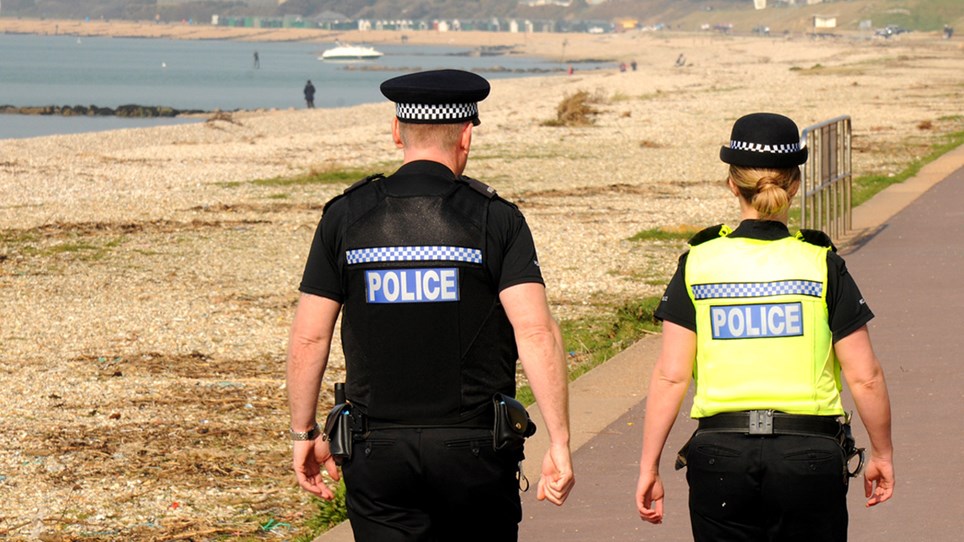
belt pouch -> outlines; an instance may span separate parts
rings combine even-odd
[[[526,438],[535,433],[537,427],[531,420],[525,407],[518,401],[511,397],[498,393],[493,396],[494,415],[493,438],[493,446],[496,451],[507,449],[518,449],[523,447]]]
[[[696,433],[695,431],[691,436],[681,448],[678,452],[676,459],[674,463],[674,469],[678,471],[686,467],[688,460],[688,454],[689,448],[693,438],[695,437]]]
[[[329,450],[337,465],[341,465],[345,459],[351,459],[352,451],[352,428],[351,421],[350,404],[346,403],[340,403],[335,405],[328,415],[326,419],[324,430],[325,437],[329,444]]]

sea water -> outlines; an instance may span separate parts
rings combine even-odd
[[[185,40],[0,34],[0,104],[17,106],[74,105],[109,107],[131,104],[211,111],[304,108],[303,88],[308,79],[316,86],[315,107],[343,107],[384,100],[377,89],[381,80],[414,70],[453,68],[478,71],[488,78],[520,77],[550,73],[564,73],[565,65],[551,60],[511,55],[474,55],[472,48],[397,44],[376,46],[385,56],[361,62],[332,62],[319,60],[320,53],[335,44],[318,42],[248,42],[224,40]],[[17,138],[174,123],[192,121],[184,119],[141,119],[0,115],[0,138]],[[601,66],[593,63],[580,69],[593,69]],[[253,60],[257,51],[258,65]]]

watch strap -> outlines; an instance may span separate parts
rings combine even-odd
[[[290,437],[292,441],[308,441],[315,440],[320,434],[320,430],[319,426],[316,422],[313,427],[309,431],[305,432],[298,432],[293,430],[289,430]]]

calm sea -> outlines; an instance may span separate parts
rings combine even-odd
[[[271,108],[296,108],[304,106],[302,89],[309,78],[316,87],[315,107],[343,107],[383,100],[377,85],[389,77],[417,69],[455,68],[482,71],[487,78],[521,77],[564,70],[560,63],[537,58],[471,55],[471,49],[406,45],[380,45],[376,48],[385,54],[380,59],[353,63],[332,63],[318,60],[319,54],[335,44],[306,42],[258,43],[219,40],[199,41],[61,36],[0,35],[0,105],[29,106],[54,105],[94,105],[113,108],[126,104],[168,106],[178,109],[225,110]],[[0,115],[0,138],[17,138],[186,122],[182,119],[142,119],[51,117]],[[258,53],[261,67],[255,67],[254,52]],[[599,65],[582,65],[579,69],[594,69]]]

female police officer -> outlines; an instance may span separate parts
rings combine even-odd
[[[872,450],[864,472],[867,507],[889,500],[894,488],[889,400],[881,368],[872,348],[866,324],[873,316],[826,235],[810,231],[791,236],[787,227],[787,209],[800,184],[799,165],[806,161],[808,149],[800,147],[797,126],[785,116],[757,112],[735,121],[729,146],[721,148],[720,158],[730,165],[727,185],[739,202],[742,221],[736,230],[721,226],[706,229],[692,239],[656,313],[663,323],[663,344],[649,388],[636,503],[641,518],[652,523],[662,522],[664,492],[658,469],[662,449],[692,377],[697,384],[691,416],[699,419],[699,428],[680,455],[680,463],[686,465],[692,530],[696,541],[760,540],[799,541],[839,541],[847,539],[847,460],[841,446],[844,431],[837,417],[844,414],[839,392],[842,371],[870,437]]]

